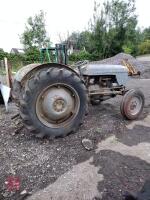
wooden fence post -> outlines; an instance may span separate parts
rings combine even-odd
[[[8,61],[6,57],[4,59],[5,68],[6,74],[6,82],[8,87],[11,88],[12,86],[11,72],[11,68],[8,64]]]

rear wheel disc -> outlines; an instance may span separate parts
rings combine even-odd
[[[80,105],[80,101],[79,97],[77,93],[72,87],[65,84],[53,84],[45,89],[45,90],[41,92],[37,99],[36,106],[36,112],[39,119],[42,123],[49,127],[56,128],[60,127],[60,126],[64,125],[64,126],[72,120],[73,120],[76,115],[78,112]]]

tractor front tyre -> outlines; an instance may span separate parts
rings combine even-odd
[[[87,97],[86,88],[84,84],[80,78],[73,72],[65,68],[53,67],[48,69],[42,69],[35,74],[26,82],[24,94],[20,103],[20,114],[26,126],[29,130],[34,132],[38,137],[49,136],[53,138],[60,136],[65,136],[72,132],[76,131],[83,120],[84,116],[86,112],[87,104]]]
[[[142,112],[144,105],[145,99],[143,93],[139,90],[132,89],[128,91],[127,91],[123,97],[120,107],[121,113],[125,118],[130,120],[134,120],[138,118]]]

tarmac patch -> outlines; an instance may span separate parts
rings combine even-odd
[[[126,127],[131,130],[136,126],[138,125],[141,126],[150,127],[150,115],[148,115],[144,120],[134,121],[132,122],[128,125]]]
[[[115,136],[112,136],[110,137],[98,144],[98,149],[97,147],[96,153],[98,153],[103,150],[110,150],[112,151],[122,153],[120,154],[127,156],[125,155],[136,157],[141,159],[142,160],[147,161],[145,162],[150,163],[150,143],[145,142],[137,144],[137,145],[131,147],[119,142]]]

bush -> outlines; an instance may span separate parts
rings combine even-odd
[[[143,55],[146,54],[150,54],[150,40],[147,40],[143,42],[138,46],[139,54]]]
[[[16,71],[24,65],[25,58],[24,54],[14,54],[10,53],[7,55],[8,61],[11,65],[12,66],[12,70],[15,71]]]
[[[121,48],[123,48],[124,53],[129,54],[131,54],[133,50],[132,49],[132,48],[125,45]]]
[[[84,50],[82,51],[81,51],[77,53],[72,53],[69,57],[69,61],[78,62],[76,61],[87,60],[91,60],[92,56],[91,54]]]
[[[5,56],[6,58],[8,53],[4,52],[4,51],[5,50],[1,49],[0,50],[0,60],[3,60]]]
[[[4,57],[7,57],[8,61],[8,65],[9,63],[11,67],[12,65],[12,70],[15,71],[16,71],[20,68],[28,64],[36,62],[39,62],[40,58],[40,51],[36,48],[31,48],[33,49],[29,49],[24,53],[26,54],[16,54],[4,52],[1,48],[0,51],[0,60],[4,60]]]
[[[35,47],[33,47],[31,48],[27,50],[26,49],[25,57],[25,61],[30,64],[30,63],[39,62],[40,58],[40,51]]]

